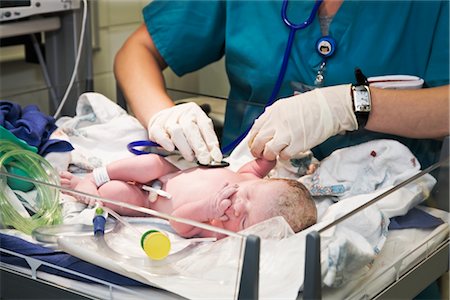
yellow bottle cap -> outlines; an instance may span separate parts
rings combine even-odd
[[[154,230],[150,230],[142,235],[141,240],[141,246],[145,253],[152,259],[157,260],[161,260],[167,257],[170,251],[171,246],[170,239],[164,234],[158,231]]]

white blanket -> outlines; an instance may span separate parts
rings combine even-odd
[[[308,232],[320,229],[351,210],[362,205],[420,170],[420,165],[407,148],[395,141],[380,140],[336,151],[323,161],[313,175],[303,177],[301,181],[317,196],[319,219],[317,224],[297,234],[292,233],[283,219],[277,218],[254,226],[242,233],[258,234],[262,239],[260,278],[260,298],[273,298],[295,299],[303,284],[305,237]],[[405,187],[327,231],[321,234],[323,284],[330,286],[339,286],[362,275],[368,268],[384,244],[390,217],[403,214],[426,198],[436,180],[428,175]],[[220,274],[221,278],[236,278],[240,259],[235,238],[228,238],[215,243],[203,245],[189,256],[170,266],[171,271],[181,265],[184,273],[172,277],[170,272],[163,278],[152,276],[148,269],[126,264],[121,265],[107,258],[101,258],[89,249],[96,245],[78,245],[62,242],[63,250],[141,281],[154,284],[188,298],[207,298],[226,297],[235,287],[235,282],[213,285],[210,280]],[[58,125],[68,136],[75,149],[70,164],[86,171],[114,160],[131,156],[125,147],[129,142],[147,138],[144,128],[132,117],[128,115],[110,100],[96,93],[90,93],[80,96],[76,117],[58,119]],[[228,159],[231,164],[230,168],[235,170],[252,158],[245,139],[235,150]],[[189,275],[196,276],[195,285]],[[218,266],[219,270],[213,270],[212,266]],[[205,280],[197,282],[199,276]]]
[[[127,112],[103,95],[96,93],[85,93],[80,96],[77,103],[76,113],[76,117],[63,117],[57,120],[56,125],[59,127],[55,134],[65,134],[75,149],[71,152],[70,171],[88,172],[97,167],[103,166],[115,160],[133,156],[127,149],[128,142],[139,140],[147,140],[148,136],[143,126],[133,117],[127,114]]]

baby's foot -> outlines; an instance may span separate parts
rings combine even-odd
[[[67,188],[74,189],[81,180],[79,177],[75,176],[71,173],[66,171],[62,171],[59,173],[60,177],[60,183],[62,187]]]
[[[61,187],[62,187],[73,190],[77,190],[77,186],[81,181],[82,179],[76,176],[71,173],[66,171],[63,171],[59,173],[60,177],[60,183]],[[69,195],[73,197],[79,202],[89,205],[90,201],[87,196],[81,195],[77,193],[65,190],[61,190],[62,193]]]

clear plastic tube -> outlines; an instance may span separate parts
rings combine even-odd
[[[30,217],[24,217],[17,212],[12,206],[4,192],[0,193],[0,213],[1,221],[4,225],[13,227],[27,234],[31,234],[33,229],[43,225],[59,224],[62,220],[62,215],[59,203],[59,190],[40,184],[35,184],[36,194],[36,213]],[[24,171],[30,179],[59,185],[59,177],[55,169],[44,158],[33,152],[25,150],[11,142],[7,141],[0,141],[0,169],[6,173],[6,166],[15,168]],[[5,190],[7,183],[7,176],[0,176],[0,190]]]

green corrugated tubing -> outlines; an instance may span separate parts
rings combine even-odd
[[[62,215],[59,203],[59,189],[41,184],[33,184],[37,192],[36,199],[36,213],[30,217],[24,217],[15,210],[8,200],[5,191],[7,180],[6,175],[0,176],[0,220],[4,226],[11,226],[18,230],[31,235],[32,230],[40,226],[45,225],[59,224],[62,220]],[[25,150],[13,143],[8,141],[0,141],[0,169],[5,172],[8,168],[22,171],[30,178],[37,181],[53,184],[59,186],[59,177],[56,171],[49,162],[39,155],[28,150]]]

